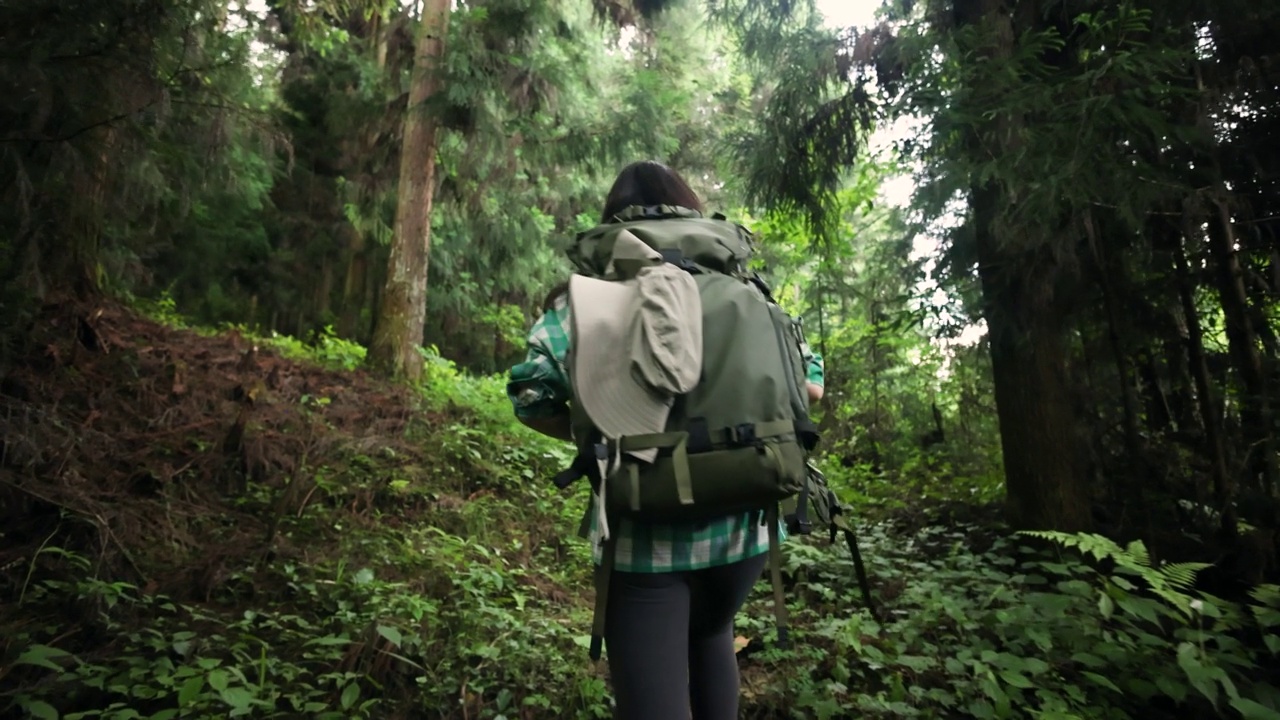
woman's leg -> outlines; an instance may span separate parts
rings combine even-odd
[[[688,573],[635,573],[615,571],[610,580],[606,610],[605,647],[617,707],[616,720],[684,720],[690,717],[688,668],[690,592]]]
[[[767,554],[762,554],[731,565],[705,569],[692,573],[689,636],[689,690],[693,720],[736,720],[738,716],[739,694],[739,672],[734,647],[733,620],[760,576],[767,561]]]

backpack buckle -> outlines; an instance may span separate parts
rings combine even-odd
[[[730,435],[734,444],[741,446],[754,445],[759,445],[760,441],[756,434],[755,425],[752,423],[744,423],[730,428]]]

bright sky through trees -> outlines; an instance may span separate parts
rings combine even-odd
[[[816,0],[816,5],[828,25],[833,28],[868,27],[875,23],[876,12],[882,4],[881,0]],[[922,123],[906,118],[901,118],[890,125],[876,129],[869,141],[871,152],[877,154],[889,151],[893,142],[922,129]],[[881,188],[881,195],[887,203],[901,207],[909,206],[914,190],[914,180],[909,172],[887,180]],[[915,239],[914,246],[916,254],[922,256],[934,256],[939,252],[942,241],[931,233],[923,233]],[[969,344],[978,340],[986,331],[986,324],[981,320],[968,326],[958,338],[939,342],[944,345],[959,344]],[[927,285],[921,287],[922,292],[932,288],[930,302],[940,307],[946,306],[949,300],[945,292],[938,288]]]
[[[864,26],[870,25],[874,20],[875,13],[882,3],[878,0],[816,0],[816,6],[824,17],[829,25],[837,27]]]
[[[876,12],[883,4],[881,0],[816,0],[816,6],[828,25],[833,28],[868,27],[875,23]],[[914,130],[913,124],[905,119],[900,119],[891,126],[879,129],[873,134],[870,144],[873,153],[878,153],[888,149],[893,142]],[[914,186],[912,179],[909,175],[903,175],[886,182],[881,190],[883,197],[893,205],[904,206],[910,202]],[[931,241],[927,247],[922,248],[922,252],[931,252],[934,248]]]

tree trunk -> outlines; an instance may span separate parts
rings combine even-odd
[[[1142,403],[1146,427],[1150,430],[1161,435],[1169,435],[1175,431],[1175,417],[1168,387],[1170,383],[1166,381],[1156,354],[1156,343],[1151,343],[1143,351],[1142,356],[1137,366],[1138,380],[1142,385]],[[1167,364],[1172,367],[1172,357]]]
[[[57,251],[51,263],[57,269],[54,282],[66,281],[78,297],[93,297],[100,293],[102,280],[100,273],[101,238],[108,209],[108,189],[112,176],[117,130],[114,125],[108,124],[87,134],[84,149],[87,161],[74,180],[77,191],[68,203],[70,223],[65,229],[70,241],[69,253]]]
[[[1010,524],[1017,529],[1087,530],[1091,527],[1090,497],[1080,469],[1080,453],[1065,361],[1068,353],[1064,318],[1053,292],[1052,275],[1028,266],[1028,254],[1018,252],[1016,242],[995,236],[994,221],[1000,191],[987,187],[975,190],[973,203],[980,278],[988,327],[995,395],[1006,478],[1006,511]]]
[[[1221,530],[1228,536],[1235,535],[1237,521],[1233,503],[1234,487],[1227,472],[1224,439],[1203,345],[1203,335],[1193,293],[1193,280],[1181,237],[1175,237],[1172,249],[1179,297],[1187,330],[1186,345],[1210,456],[1215,503],[1221,515]],[[1195,225],[1189,215],[1184,224],[1189,231]],[[1197,482],[1197,501],[1203,502]]]
[[[1117,263],[1113,264],[1105,253],[1104,245],[1100,240],[1091,211],[1086,211],[1082,222],[1089,242],[1102,294],[1107,327],[1107,337],[1115,366],[1122,402],[1124,435],[1126,450],[1133,462],[1140,467],[1142,456],[1142,442],[1138,419],[1138,401],[1134,386],[1129,360],[1121,334],[1119,314],[1111,275],[1123,273],[1123,266]],[[1139,485],[1142,478],[1137,478]]]
[[[1272,415],[1269,398],[1269,390],[1256,332],[1250,317],[1248,296],[1238,252],[1233,222],[1225,200],[1220,197],[1215,199],[1216,222],[1209,222],[1210,252],[1215,262],[1220,303],[1223,310],[1230,355],[1242,381],[1244,393],[1241,403],[1241,418],[1248,447],[1247,455],[1250,471],[1260,482],[1258,488],[1266,498],[1273,498],[1278,474],[1272,434]],[[1221,184],[1218,192],[1225,196],[1226,188]]]
[[[348,220],[342,229],[345,275],[336,332],[343,338],[366,344],[370,343],[369,311],[376,309],[368,305],[371,257],[373,253],[366,231]],[[370,122],[361,136],[350,139],[353,149],[342,151],[349,159],[349,166],[362,168],[355,174],[360,188],[357,203],[377,198],[382,187],[381,173],[369,169],[380,143],[385,141],[384,122]],[[367,33],[373,44],[373,58],[380,77],[386,77],[389,39],[393,30],[389,8],[383,8],[372,16]],[[386,87],[388,109],[401,91],[399,82],[387,82]],[[379,212],[375,201],[373,212]]]
[[[1037,244],[1034,237],[1050,231],[1042,227],[1016,227],[1000,221],[1003,209],[1012,203],[1007,188],[993,180],[974,186],[971,199],[975,246],[989,338],[995,396],[1006,478],[1006,513],[1014,528],[1082,531],[1091,528],[1090,495],[1081,467],[1081,456],[1066,364],[1069,351],[1063,299],[1055,290],[1062,267],[1048,246],[1066,241],[1056,237],[1050,243]],[[1009,60],[1017,50],[1018,38],[1039,20],[1032,3],[1020,4],[1014,14],[1002,0],[966,0],[952,5],[957,26],[977,26],[983,39],[970,50],[997,61]],[[1024,122],[1023,116],[1008,111],[1000,112],[989,127],[975,124],[967,141],[975,157],[1019,155]],[[978,118],[989,108],[968,108]],[[996,146],[983,142],[984,130]]]
[[[379,371],[392,377],[416,380],[421,376],[423,364],[419,351],[423,338],[426,308],[427,280],[438,124],[437,120],[429,115],[426,104],[440,89],[440,81],[437,69],[444,53],[450,8],[449,0],[424,0],[420,22],[415,42],[415,59],[412,71],[403,135],[395,226],[385,287],[368,356],[370,364]]]
[[[366,294],[365,284],[367,277],[367,244],[362,232],[349,225],[343,229],[346,240],[345,254],[346,258],[342,295],[336,330],[338,335],[346,339],[358,339],[360,335],[360,320],[363,313]]]
[[[335,271],[333,261],[327,256],[322,262],[319,277],[313,300],[313,308],[310,321],[312,326],[311,330],[320,330],[322,326],[331,317],[334,276]]]

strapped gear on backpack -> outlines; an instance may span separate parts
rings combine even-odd
[[[853,527],[845,518],[845,508],[828,485],[824,475],[815,467],[809,465],[806,486],[797,497],[784,500],[782,504],[783,518],[789,533],[804,535],[812,534],[814,524],[827,529],[829,534],[829,542],[834,543],[839,532],[843,534],[853,562],[856,580],[860,588],[868,610],[875,616],[876,610],[871,594],[868,578]]]
[[[778,548],[779,503],[802,493],[808,484],[807,455],[819,438],[809,417],[805,369],[798,326],[772,299],[766,286],[746,268],[753,249],[749,232],[718,215],[707,219],[690,209],[663,206],[629,208],[610,222],[580,234],[568,254],[579,271],[570,281],[569,301],[575,325],[568,363],[574,394],[570,417],[579,458],[555,480],[562,487],[585,475],[592,480],[604,553],[596,575],[597,601],[590,657],[599,659],[609,578],[614,556],[608,518],[626,517],[642,522],[663,523],[704,520],[758,510],[769,527],[770,550],[780,644],[786,644],[785,607],[782,602]]]

